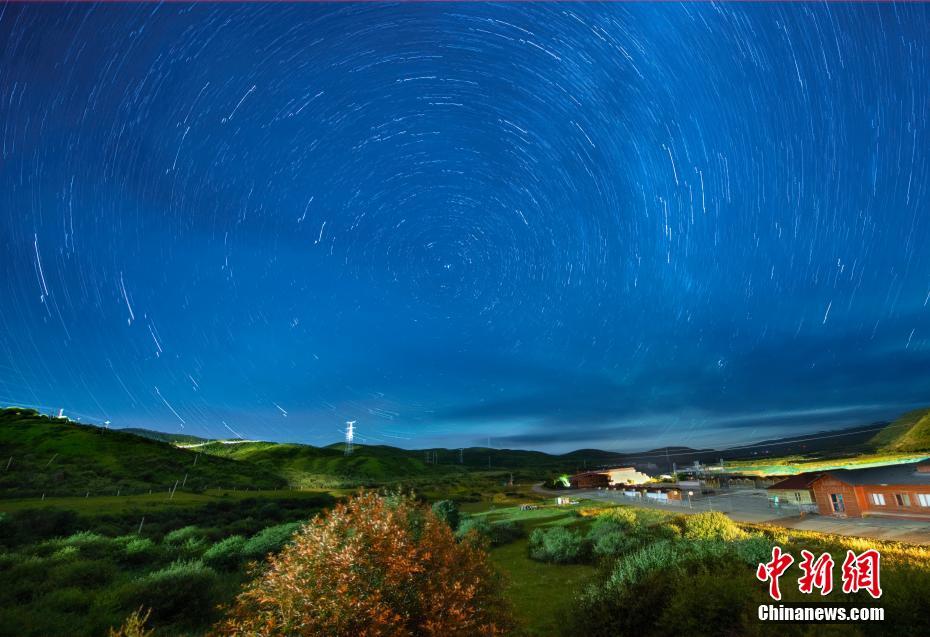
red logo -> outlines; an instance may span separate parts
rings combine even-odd
[[[842,589],[844,593],[853,593],[864,590],[877,600],[882,594],[880,583],[880,552],[874,549],[869,549],[858,555],[849,549],[842,565]],[[835,563],[830,553],[822,553],[817,559],[811,551],[801,550],[802,560],[798,565],[804,574],[797,580],[800,593],[811,594],[818,588],[822,596],[827,595],[833,590],[833,571]],[[758,564],[756,575],[758,579],[769,584],[769,593],[772,599],[778,601],[782,599],[778,580],[795,561],[791,554],[783,551],[779,546],[773,546],[772,551],[772,559],[768,562]]]
[[[880,583],[880,553],[874,549],[869,549],[857,556],[852,550],[847,550],[847,556],[842,566],[843,580],[843,593],[849,593],[865,589],[873,598],[878,599],[882,594]]]
[[[781,600],[781,593],[779,587],[779,578],[795,560],[790,554],[783,553],[780,547],[774,546],[772,550],[772,560],[767,563],[760,563],[757,569],[756,575],[759,580],[764,582],[769,581],[769,593],[773,600]]]

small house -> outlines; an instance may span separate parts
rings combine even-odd
[[[869,515],[899,517],[930,518],[930,463],[926,461],[919,463],[910,463],[858,469],[846,469],[826,471],[816,478],[811,485],[819,511],[822,515],[835,515],[847,517],[863,517]]]
[[[801,510],[816,511],[816,504],[812,484],[822,475],[818,473],[803,473],[786,478],[767,487],[767,492],[770,500],[777,505],[797,506]]]

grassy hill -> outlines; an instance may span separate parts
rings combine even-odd
[[[870,440],[870,446],[877,451],[892,452],[930,451],[930,408],[926,408],[909,412],[894,421]]]
[[[121,428],[119,431],[154,440],[171,443],[192,444],[207,442],[209,439],[191,435],[172,433],[168,433],[141,428]]]
[[[229,444],[217,441],[198,447],[199,451],[223,458],[248,463],[284,477],[291,485],[305,487],[333,487],[388,483],[393,481],[441,475],[464,470],[449,466],[425,464],[425,454],[420,457],[412,457],[411,452],[385,447],[358,446],[352,455],[346,456],[340,446],[320,447],[297,444],[262,442],[248,442]]]
[[[561,455],[550,455],[543,452],[475,447],[460,449],[432,449],[410,450],[382,445],[356,445],[351,455],[345,455],[343,443],[320,447],[289,443],[214,441],[197,446],[197,451],[253,464],[285,477],[291,485],[305,487],[338,487],[426,481],[437,478],[452,479],[477,474],[504,474],[512,472],[524,478],[545,479],[555,472],[573,471],[608,464],[608,458],[623,459],[616,454],[594,450],[583,450]]]
[[[49,418],[29,409],[9,408],[0,410],[0,497],[20,497],[48,495],[112,495],[167,490],[180,481],[186,490],[200,490],[208,488],[230,488],[275,489],[285,485],[285,481],[266,469],[227,459],[180,449],[170,444],[119,431],[79,424],[63,419]]]

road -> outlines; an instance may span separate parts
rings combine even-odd
[[[720,491],[712,495],[694,495],[689,503],[688,499],[664,503],[644,498],[631,498],[618,491],[596,490],[550,491],[537,486],[534,491],[547,496],[568,495],[572,497],[614,502],[686,514],[708,511],[721,511],[736,521],[773,524],[790,528],[861,537],[869,537],[889,541],[899,541],[930,545],[930,522],[896,518],[871,517],[863,518],[835,518],[814,513],[800,513],[797,506],[786,504],[776,507],[771,506],[765,489],[741,488]]]

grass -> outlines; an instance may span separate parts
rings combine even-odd
[[[0,410],[0,445],[4,458],[0,462],[0,493],[4,498],[38,496],[112,495],[167,490],[182,482],[187,490],[197,491],[213,488],[282,488],[286,482],[268,470],[249,464],[180,449],[170,444],[122,432],[43,416],[32,410],[11,408]]]
[[[24,498],[0,499],[0,512],[13,512],[34,509],[48,509],[52,508],[73,511],[80,514],[117,514],[136,510],[143,511],[181,509],[201,506],[212,502],[233,501],[258,498],[272,500],[286,498],[312,498],[331,491],[260,490],[245,490],[231,491],[209,490],[202,493],[183,492],[179,490],[170,499],[166,492],[117,496],[68,497]]]
[[[921,409],[906,413],[881,431],[870,441],[870,445],[877,450],[902,452],[930,450],[930,409]]]
[[[733,461],[727,462],[727,469],[747,474],[766,475],[784,475],[840,469],[864,468],[874,466],[915,462],[930,457],[929,453],[866,453],[847,458],[840,458],[820,459],[803,456],[789,456],[759,460]]]
[[[558,565],[546,564],[530,560],[527,554],[527,540],[523,539],[492,550],[490,557],[492,562],[506,577],[506,593],[512,602],[516,616],[524,626],[528,634],[536,636],[546,636],[558,634],[558,626],[561,613],[566,611],[574,593],[596,573],[596,567],[587,565]]]
[[[507,597],[511,600],[517,617],[529,635],[544,636],[557,634],[561,616],[567,611],[575,592],[598,571],[596,567],[584,564],[566,565],[547,564],[531,560],[528,555],[528,540],[522,539],[493,549],[490,554],[491,563],[505,576]],[[575,506],[541,505],[539,509],[523,511],[518,505],[503,505],[500,498],[497,503],[490,501],[464,506],[463,510],[471,515],[485,517],[492,522],[519,522],[528,533],[538,527],[562,526],[583,527],[590,521],[578,517],[577,512],[584,507],[609,508],[612,504],[584,501]],[[529,493],[521,500],[528,503]]]

